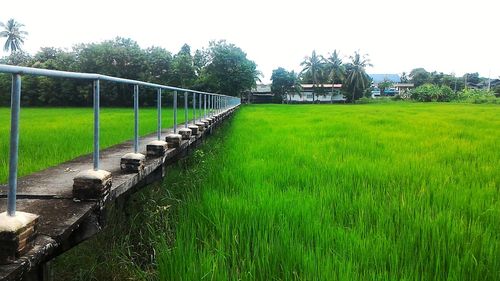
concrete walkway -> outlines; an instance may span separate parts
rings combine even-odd
[[[81,201],[73,200],[72,191],[73,179],[78,172],[92,169],[92,155],[87,155],[18,179],[17,210],[36,214],[40,216],[38,232],[33,248],[14,263],[6,265],[0,265],[0,280],[37,280],[43,277],[44,263],[88,238],[97,233],[103,226],[100,219],[102,206],[96,201]],[[184,140],[179,148],[169,149],[163,157],[147,158],[143,172],[130,174],[124,173],[120,170],[120,160],[123,155],[133,151],[133,142],[129,141],[101,151],[101,157],[100,168],[112,173],[113,181],[110,195],[106,202],[108,204],[121,196],[162,177],[165,165],[178,159],[178,155],[185,154],[187,150],[195,146],[215,127],[232,114],[236,108],[232,108],[221,114],[219,120],[201,134],[188,140]],[[146,155],[146,144],[156,139],[156,133],[140,138],[140,151]],[[7,185],[0,185],[0,210],[6,210],[7,201],[6,197]],[[163,130],[162,137],[173,131],[172,129]]]

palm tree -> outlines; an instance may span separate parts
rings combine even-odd
[[[366,55],[361,56],[357,50],[354,55],[355,56],[350,56],[351,62],[347,68],[347,80],[346,78],[347,85],[352,91],[352,101],[354,104],[356,90],[363,91],[369,87],[370,79],[368,75],[365,71],[365,67],[372,65]]]
[[[322,57],[317,55],[314,49],[310,57],[306,56],[304,60],[300,65],[304,67],[303,68],[300,74],[304,74],[308,75],[312,78],[313,86],[313,104],[314,102],[314,96],[315,92],[314,88],[318,87],[319,85],[319,81],[320,81],[323,70],[323,61]]]
[[[0,27],[5,30],[0,31],[0,37],[7,37],[3,50],[7,52],[9,49],[11,53],[21,50],[21,45],[24,44],[25,35],[29,34],[25,31],[20,29],[25,26],[18,22],[13,19],[9,19],[6,24],[0,21]]]
[[[302,97],[302,86],[299,78],[297,74],[293,70],[289,73],[291,82],[290,85],[292,86],[290,87],[291,89],[290,93],[286,94],[289,96],[289,100],[288,103],[292,102],[291,101],[292,96],[292,92],[294,95],[297,94],[301,97]]]
[[[345,79],[346,71],[341,58],[339,57],[340,53],[335,50],[334,51],[329,57],[325,59],[328,71],[328,76],[329,80],[332,84],[332,97],[333,99],[334,84],[337,82],[343,83],[344,79]]]

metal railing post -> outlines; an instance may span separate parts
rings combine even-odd
[[[15,216],[16,212],[16,202],[17,180],[18,159],[19,139],[19,126],[20,108],[21,86],[21,78],[20,74],[12,74],[11,103],[11,123],[10,142],[9,173],[8,184],[9,188],[8,191],[8,195],[7,216]]]
[[[208,95],[208,117],[211,117],[211,108],[210,110],[211,102],[211,95]]]
[[[139,147],[139,119],[139,89],[138,85],[134,85],[134,153],[138,153]]]
[[[202,115],[202,109],[201,111],[202,105],[202,95],[200,92],[199,97],[199,120],[201,123]]]
[[[188,93],[186,92],[184,92],[184,110],[185,124],[185,128],[188,128]]]
[[[210,117],[213,117],[213,97],[215,96],[211,95],[210,98],[211,102],[210,103]]]
[[[100,128],[99,118],[100,104],[100,80],[93,80],[93,105],[94,121],[94,125],[93,154],[93,167],[94,171],[99,170],[99,160],[100,154],[99,156]]]
[[[195,125],[196,121],[196,93],[193,93],[193,125]]]
[[[204,99],[204,103],[203,101],[204,107],[204,112],[203,110],[204,115],[203,113],[205,119],[207,118],[206,114],[207,104],[207,98],[206,94],[203,95]]]
[[[174,127],[173,125],[174,130],[174,134],[178,133],[177,132],[177,91],[174,91],[173,103],[174,119]]]
[[[162,107],[161,109],[162,103],[162,98],[161,93],[162,95],[162,90],[163,89],[159,88],[157,90],[157,140],[161,140],[161,136],[162,122],[161,117],[162,119]]]

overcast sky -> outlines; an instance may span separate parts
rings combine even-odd
[[[0,8],[0,21],[6,22],[11,17],[24,24],[29,33],[24,48],[33,55],[41,47],[53,47],[70,48],[77,43],[98,42],[120,36],[133,38],[143,47],[160,46],[176,53],[185,42],[194,50],[208,45],[209,40],[224,39],[242,48],[264,74],[264,83],[269,80],[272,70],[280,66],[290,70],[300,71],[300,62],[315,49],[320,54],[326,55],[337,48],[346,59],[356,50],[369,54],[373,67],[368,69],[368,73],[400,73],[417,67],[462,75],[466,72],[479,72],[481,76],[497,78],[500,74],[500,0],[457,1],[447,0],[366,0],[324,1],[318,0],[294,1],[253,0],[249,1],[225,0],[130,1],[86,0],[81,1],[31,0],[2,1]]]

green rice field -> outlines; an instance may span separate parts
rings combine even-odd
[[[79,156],[91,153],[93,149],[93,112],[91,108],[22,108],[20,118],[19,176],[29,174],[47,167],[53,166],[75,158]],[[102,108],[100,115],[101,138],[100,143],[101,149],[129,140],[133,139],[134,127],[133,119],[134,115],[132,108]],[[10,108],[0,108],[0,160],[0,183],[6,183],[8,174],[8,163],[10,120]],[[156,108],[144,108],[139,111],[139,123],[140,135],[156,132],[157,113]],[[173,126],[173,112],[171,108],[163,108],[162,113],[162,124],[165,129]],[[178,118],[183,122],[184,111],[180,110]]]
[[[169,177],[163,185],[167,188],[186,189],[179,207],[173,243],[166,242],[158,232],[158,276],[159,280],[500,280],[500,107],[493,105],[397,103],[348,106],[313,105],[267,105],[242,107],[227,128],[216,154],[212,154],[196,165],[196,174],[204,179],[196,182]]]
[[[114,280],[435,280],[500,280],[500,106],[491,104],[388,103],[357,105],[249,105],[241,108],[189,158],[170,168],[164,181],[142,191],[127,204],[128,227],[121,218],[116,227],[105,230],[80,248],[73,248],[70,257],[60,257],[57,268],[68,270],[61,280]],[[21,159],[25,163],[21,173],[26,174],[92,150],[92,121],[90,109],[24,109],[22,128],[27,137],[22,138]],[[132,109],[103,109],[102,147],[133,138]],[[141,134],[155,131],[156,110],[141,110]],[[7,150],[8,110],[0,109],[0,148],[3,156]],[[1,160],[0,179],[5,179],[7,171],[5,156]],[[43,155],[50,155],[57,159],[47,163]],[[164,111],[165,123],[171,115]]]

